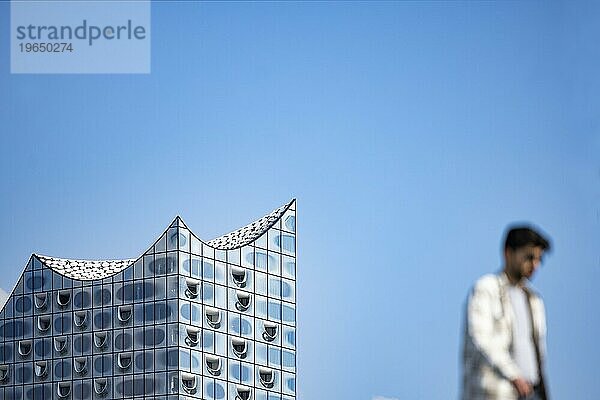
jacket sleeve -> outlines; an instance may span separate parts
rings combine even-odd
[[[505,320],[502,321],[503,310],[501,302],[497,291],[494,291],[484,283],[479,282],[474,288],[468,301],[467,313],[468,321],[468,332],[475,347],[489,364],[508,380],[512,380],[522,375],[520,371],[508,351],[511,334]],[[506,326],[497,326],[502,323]]]

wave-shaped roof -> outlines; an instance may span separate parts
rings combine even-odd
[[[109,260],[85,260],[58,258],[42,255],[34,254],[41,262],[59,274],[75,280],[97,280],[106,278],[121,272],[134,263],[137,259]],[[242,247],[252,242],[268,231],[284,214],[291,206],[296,201],[293,198],[290,202],[278,208],[269,214],[239,229],[204,243],[218,250],[230,250]],[[183,227],[185,225],[182,220]],[[177,219],[181,220],[178,216]]]
[[[280,207],[269,214],[252,223],[232,232],[207,242],[208,245],[216,249],[223,250],[230,250],[241,247],[252,242],[269,230],[284,214],[288,210],[295,200],[293,199],[287,204]]]
[[[135,259],[115,260],[81,260],[67,259],[51,257],[35,254],[38,259],[56,272],[71,279],[82,280],[94,280],[107,278],[122,271],[135,262]]]

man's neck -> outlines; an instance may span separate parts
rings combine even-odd
[[[525,279],[522,277],[517,277],[512,274],[508,271],[506,267],[504,267],[503,271],[507,278],[510,284],[514,286],[523,287],[525,284]]]

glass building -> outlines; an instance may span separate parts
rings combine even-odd
[[[103,261],[71,260],[33,254],[0,314],[0,398],[19,400],[147,399],[164,400],[201,399],[251,400],[291,400],[296,398],[296,248],[295,199],[268,215],[236,231],[207,242],[196,237],[178,216],[145,253],[136,259]]]

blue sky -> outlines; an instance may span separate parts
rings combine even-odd
[[[549,335],[548,371],[553,398],[599,399],[595,367],[600,361],[600,316],[594,291],[600,276],[600,156],[598,4],[582,2],[222,3],[153,3],[152,8],[152,73],[148,75],[10,75],[8,3],[0,3],[0,195],[1,287],[10,292],[31,252],[74,258],[126,258],[139,256],[178,213],[201,238],[211,239],[258,218],[294,197],[298,198],[298,399],[454,399],[458,394],[460,335],[465,297],[477,276],[500,268],[500,239],[507,223],[530,220],[550,234],[556,247],[533,282],[546,300]]]

